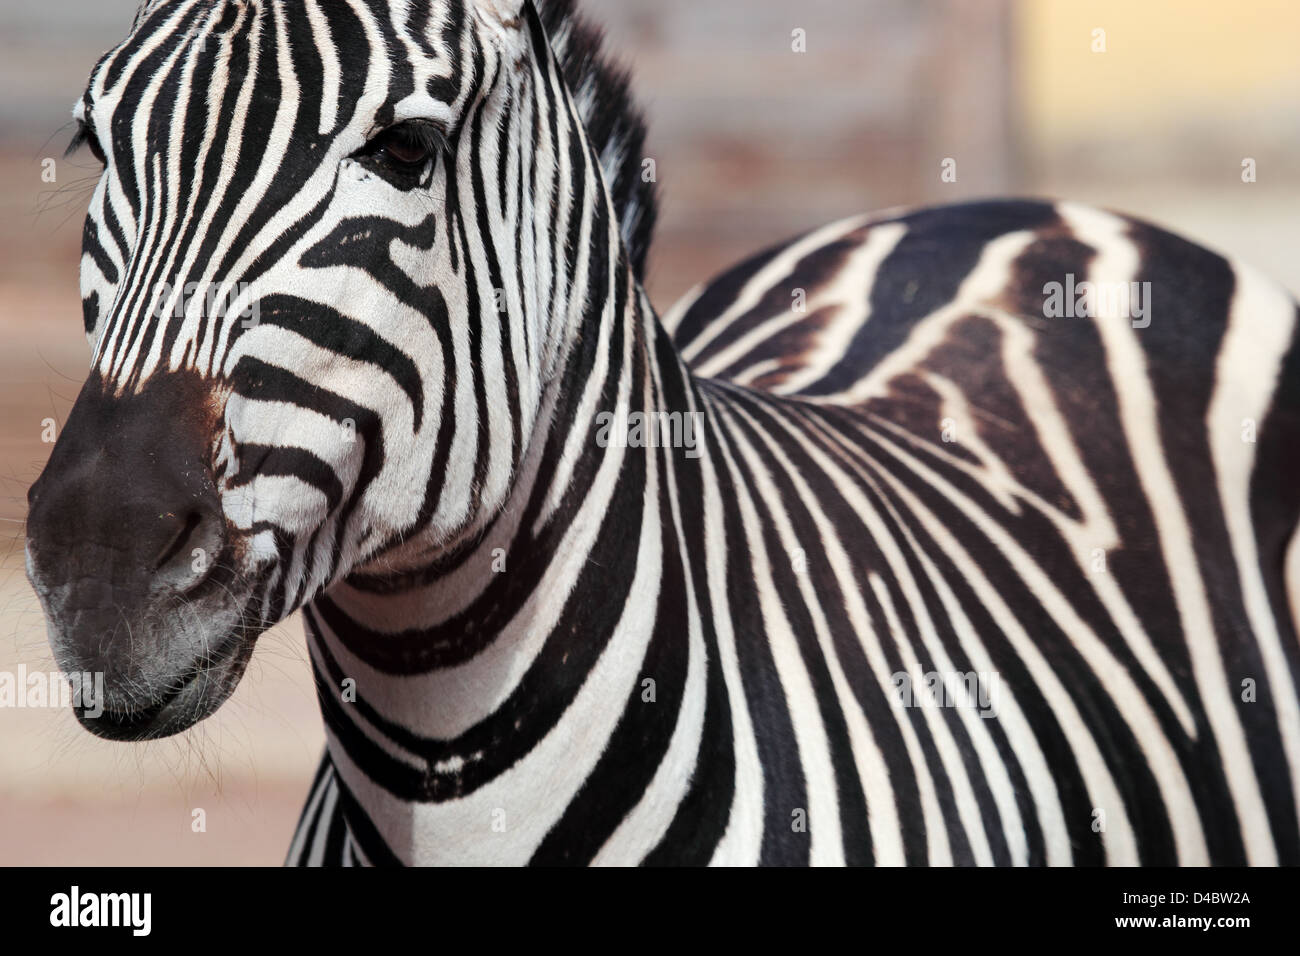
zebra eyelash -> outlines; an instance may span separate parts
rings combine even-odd
[[[425,121],[408,121],[389,128],[386,132],[394,133],[405,139],[412,145],[417,145],[435,156],[444,155],[450,150],[449,140],[445,132],[435,124]]]
[[[450,144],[446,133],[434,123],[424,120],[408,120],[388,127],[374,134],[359,151],[353,154],[353,158],[375,162],[381,161],[382,155],[388,148],[394,145],[416,149],[427,155],[418,163],[407,164],[395,159],[393,163],[399,170],[412,171],[424,168],[428,161],[450,153]]]
[[[106,165],[106,156],[100,144],[91,127],[84,120],[78,119],[76,131],[64,153],[65,158],[72,156],[84,145],[88,145],[93,156],[102,164]]]

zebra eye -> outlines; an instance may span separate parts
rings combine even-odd
[[[82,120],[78,120],[78,128],[65,152],[65,157],[73,154],[83,145],[87,145],[93,155],[103,166],[107,165],[106,156],[98,140],[89,124]]]
[[[399,172],[418,172],[445,147],[445,139],[439,130],[430,123],[421,121],[408,121],[388,128],[373,137],[356,155]]]

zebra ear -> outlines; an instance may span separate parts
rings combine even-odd
[[[472,0],[487,18],[507,27],[516,27],[524,6],[529,0]]]
[[[160,0],[140,0],[131,29],[133,33],[145,20],[154,8],[159,5]]]

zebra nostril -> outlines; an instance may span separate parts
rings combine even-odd
[[[177,516],[167,514],[162,517],[173,519],[174,530],[167,538],[152,563],[151,570],[156,573],[179,572],[182,577],[203,577],[215,558],[215,551],[220,545],[220,535],[215,526],[216,520],[196,509]]]
[[[173,534],[166,542],[157,555],[152,565],[152,570],[156,571],[164,567],[172,558],[176,556],[190,539],[202,521],[202,516],[196,511],[191,511],[177,525]]]

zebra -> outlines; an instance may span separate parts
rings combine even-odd
[[[1142,221],[1070,202],[991,200],[846,219],[763,252],[698,287],[659,318],[642,285],[656,212],[655,185],[642,175],[645,127],[624,73],[570,0],[143,0],[128,38],[100,59],[74,112],[78,134],[104,165],[84,227],[81,286],[91,371],[28,501],[27,564],[61,668],[106,674],[105,714],[80,721],[100,737],[132,741],[179,733],[217,710],[241,677],[259,633],[301,608],[328,742],[285,862],[296,865],[547,864],[897,865],[1294,864],[1300,861],[1300,647],[1297,643],[1300,381],[1295,300],[1259,273]]]

